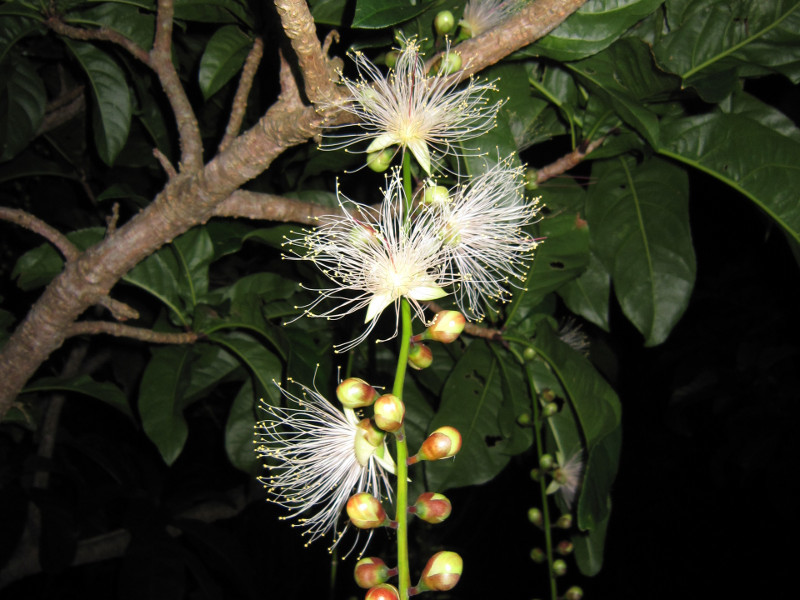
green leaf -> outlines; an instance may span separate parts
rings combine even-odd
[[[573,312],[581,316],[606,331],[610,331],[609,316],[610,284],[610,275],[601,262],[594,253],[590,253],[589,266],[580,277],[561,286],[557,291],[568,308]]]
[[[544,56],[560,61],[576,60],[590,56],[607,48],[630,28],[655,10],[662,4],[663,0],[590,0],[556,29],[545,37],[523,51],[528,56]]]
[[[165,462],[169,465],[173,464],[182,451],[188,436],[188,426],[183,415],[184,395],[189,382],[192,348],[188,346],[169,346],[153,350],[152,357],[142,376],[139,395],[138,408],[145,433],[157,447]]]
[[[759,73],[769,70],[782,73],[797,83],[800,79],[800,56],[796,50],[800,40],[800,3],[796,0],[773,0],[766,2],[730,2],[726,0],[702,0],[693,2],[666,2],[672,31],[656,44],[654,51],[660,63],[673,72],[681,75],[686,86],[696,85],[708,76],[734,68],[743,69],[742,73]]]
[[[44,20],[41,14],[36,10],[29,7],[26,3],[14,1],[13,0],[0,5],[0,16],[4,17],[11,16],[19,16],[26,17],[40,21]]]
[[[47,285],[52,279],[62,271],[64,262],[62,257],[55,248],[48,244],[43,244],[21,255],[15,265],[11,275],[12,279],[16,277],[18,287],[26,291]],[[95,227],[75,231],[67,234],[67,238],[80,250],[84,250],[101,240],[105,232],[103,228]]]
[[[234,25],[227,25],[216,31],[207,44],[200,61],[198,76],[200,87],[206,101],[218,91],[241,70],[252,43],[251,38]]]
[[[245,0],[174,0],[174,19],[183,19],[191,21],[214,23],[225,23],[240,22],[251,27],[255,23]]]
[[[0,162],[11,159],[27,146],[35,136],[45,112],[46,94],[44,84],[31,62],[21,58],[17,58],[9,64],[0,66],[0,79],[3,83],[0,89]]]
[[[651,159],[637,166],[627,159],[594,164],[593,174],[599,178],[589,191],[587,206],[587,219],[590,225],[593,249],[611,274],[615,293],[624,313],[645,337],[646,346],[656,345],[664,341],[685,310],[693,289],[696,267],[689,223],[688,200],[688,177],[684,170],[660,159]]]
[[[229,376],[240,367],[240,362],[226,350],[214,344],[198,343],[193,346],[193,351],[191,369],[189,380],[184,393],[184,407],[201,398],[208,395],[211,389],[215,387],[220,381]]]
[[[96,200],[98,203],[109,200],[129,200],[134,205],[141,208],[145,206],[149,203],[149,199],[142,196],[135,191],[128,185],[123,183],[119,184],[115,183],[108,187],[104,191],[97,195]]]
[[[133,420],[133,414],[125,394],[115,384],[108,382],[97,382],[87,375],[81,375],[66,379],[55,377],[44,377],[30,383],[23,389],[22,393],[26,393],[46,391],[69,391],[89,396],[108,404]]]
[[[574,548],[574,553],[575,559],[581,573],[586,576],[593,576],[599,573],[602,567],[604,555],[604,550],[606,534],[609,520],[608,516],[594,526],[596,527],[586,532],[576,532],[572,534],[571,538]],[[611,499],[609,495],[607,499],[607,504],[609,515],[611,510]]]
[[[800,204],[797,200],[797,191],[800,187],[800,145],[791,139],[743,115],[715,113],[680,119],[664,120],[662,127],[662,146],[658,148],[659,153],[694,167],[711,175],[746,196],[778,223],[795,241],[800,241]]]
[[[356,7],[352,27],[367,29],[380,29],[408,21],[425,11],[428,4],[423,0],[356,0]]]
[[[722,112],[728,114],[735,114],[759,123],[768,129],[789,138],[797,144],[800,144],[800,128],[788,117],[780,111],[737,88],[735,93],[729,95],[717,108]]]
[[[132,41],[144,51],[151,51],[155,27],[155,13],[142,13],[136,6],[115,2],[104,2],[85,10],[68,14],[67,23],[85,27],[88,26],[105,27],[119,33]]]
[[[86,73],[91,87],[94,100],[92,111],[94,139],[101,159],[111,166],[127,140],[132,118],[132,104],[130,91],[123,71],[110,56],[90,43],[78,42],[64,38],[64,42],[75,56]]]
[[[602,53],[568,66],[581,80],[592,93],[605,100],[606,104],[618,114],[620,118],[634,128],[652,145],[656,145],[659,133],[659,124],[657,115],[644,105],[644,101],[664,98],[669,92],[680,89],[680,79],[660,71],[655,65],[648,46],[641,40],[626,38],[618,42]]]
[[[5,9],[0,13],[0,55],[0,64],[4,61],[10,50],[23,38],[33,34],[40,34],[44,33],[44,29],[39,21],[42,19],[35,12],[36,18],[28,18],[25,16],[11,16]],[[13,3],[0,7],[0,10],[13,7],[16,3]]]
[[[267,394],[271,399],[274,405],[280,400],[280,392],[272,381],[280,381],[282,372],[282,364],[278,357],[264,347],[264,345],[250,335],[240,332],[230,332],[224,333],[218,332],[209,335],[208,339],[224,348],[231,353],[247,367],[253,375],[257,384],[256,388],[259,394]]]
[[[316,23],[335,26],[339,27],[343,25],[343,20],[349,0],[310,0],[309,4],[313,18]]]
[[[233,401],[225,428],[225,447],[228,458],[235,467],[249,474],[254,474],[256,469],[257,461],[253,443],[253,432],[257,421],[255,410],[256,396],[253,389],[252,379],[248,376]]]
[[[124,276],[123,280],[146,291],[158,299],[168,307],[183,325],[189,325],[189,316],[183,308],[181,287],[178,281],[184,281],[185,272],[179,266],[176,252],[169,247],[163,247],[140,263]]]
[[[174,240],[171,246],[175,253],[179,267],[183,275],[180,281],[182,285],[177,288],[187,306],[194,308],[198,304],[199,300],[207,294],[209,285],[209,266],[214,257],[214,248],[211,239],[203,225],[191,229]]]

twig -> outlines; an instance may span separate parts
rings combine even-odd
[[[0,219],[12,222],[24,228],[34,232],[45,238],[57,248],[68,262],[74,260],[81,254],[78,248],[64,235],[37,217],[23,210],[4,207],[0,207]]]
[[[316,224],[319,217],[336,213],[338,209],[269,194],[238,190],[215,208],[213,215],[220,217],[248,218],[248,219],[311,224]]]
[[[45,115],[36,133],[37,137],[42,135],[56,128],[72,119],[85,110],[86,104],[84,90],[84,86],[78,86],[65,92],[63,92],[55,99],[47,104]]]
[[[156,158],[167,175],[169,179],[173,178],[177,175],[177,171],[167,157],[166,157],[157,147],[153,149],[153,154]]]
[[[106,219],[107,228],[106,231],[106,236],[112,235],[116,230],[117,224],[119,217],[119,202],[114,202],[112,206],[112,213]]]
[[[124,321],[130,319],[138,319],[140,315],[135,309],[120,301],[114,299],[109,296],[103,296],[97,300],[97,304],[101,305],[109,310],[114,318],[119,321]]]
[[[592,142],[585,142],[573,151],[551,163],[537,170],[536,177],[536,184],[541,183],[566,172],[578,165],[586,156],[598,148],[605,141],[606,135]]]
[[[157,332],[149,329],[136,327],[105,321],[79,321],[70,325],[67,332],[67,337],[82,335],[107,334],[117,337],[125,337],[158,344],[188,344],[193,343],[200,339],[201,335],[193,332],[174,333],[170,332]]]
[[[54,15],[49,17],[45,23],[48,27],[57,33],[66,37],[73,39],[85,41],[107,41],[119,45],[129,52],[132,56],[147,65],[151,67],[150,55],[143,49],[130,39],[115,31],[106,27],[102,27],[95,29],[85,29],[72,26],[63,22],[59,16]]]
[[[263,54],[263,41],[260,37],[256,39],[246,59],[232,105],[230,118],[227,125],[225,134],[218,147],[218,152],[224,152],[239,133],[247,105],[247,101],[257,69]]]

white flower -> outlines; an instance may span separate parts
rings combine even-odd
[[[469,37],[476,37],[492,29],[503,22],[519,9],[525,0],[470,0],[465,6],[460,24]]]
[[[562,453],[557,451],[557,457],[559,466],[553,471],[553,478],[546,491],[547,495],[558,491],[561,495],[568,508],[572,507],[574,500],[582,482],[584,468],[583,459],[583,451],[579,450],[572,454],[569,459],[565,461]]]
[[[455,289],[456,301],[463,312],[481,320],[483,316],[482,306],[490,300],[505,301],[510,295],[508,284],[519,287],[511,278],[524,282],[530,260],[538,242],[522,228],[536,221],[538,201],[525,199],[521,167],[513,167],[506,161],[502,161],[463,187],[455,188],[450,203],[438,203],[435,208],[440,222],[440,235],[448,260],[448,269],[452,279],[460,282]]]
[[[270,417],[257,425],[257,453],[263,457],[278,460],[278,465],[268,465],[272,473],[268,476],[259,478],[268,490],[271,500],[290,510],[289,519],[298,518],[298,525],[306,529],[302,534],[310,536],[309,544],[329,532],[334,532],[333,548],[339,541],[345,530],[336,533],[338,520],[350,496],[360,492],[367,492],[378,498],[391,496],[391,488],[386,471],[394,473],[394,464],[384,442],[377,447],[370,446],[364,439],[365,430],[359,427],[359,420],[352,409],[338,410],[315,390],[297,383],[303,389],[301,398],[281,388],[282,392],[296,407],[282,408],[263,404]]]
[[[360,77],[355,81],[342,77],[342,84],[347,88],[348,96],[340,108],[356,116],[360,121],[360,130],[334,136],[322,145],[322,149],[337,149],[347,147],[362,141],[371,140],[365,152],[375,152],[395,145],[409,150],[426,173],[431,174],[432,165],[436,166],[444,155],[456,153],[455,143],[478,137],[493,127],[500,102],[489,105],[488,92],[494,90],[493,84],[470,79],[465,87],[457,90],[458,79],[440,72],[428,77],[417,40],[409,39],[400,53],[395,66],[387,76],[382,75],[376,66],[359,51],[352,54]]]
[[[589,338],[586,333],[582,330],[581,325],[573,318],[567,318],[561,325],[558,330],[557,334],[560,340],[568,345],[574,350],[586,356],[589,354],[590,344]]]
[[[366,330],[354,340],[337,346],[337,351],[346,351],[363,341],[373,329],[380,314],[391,305],[395,306],[395,334],[388,339],[396,336],[400,299],[406,297],[419,318],[425,321],[421,302],[440,298],[448,294],[443,288],[453,282],[445,269],[447,255],[437,234],[435,215],[427,211],[415,211],[405,219],[406,201],[400,174],[395,170],[389,178],[381,208],[377,210],[340,199],[340,206],[344,214],[321,217],[319,227],[300,238],[287,241],[287,245],[304,248],[305,252],[297,252],[297,259],[312,260],[335,285],[331,288],[315,290],[321,295],[305,309],[305,315],[336,320],[366,307]],[[337,301],[336,305],[321,313],[312,312],[318,305],[327,300]]]

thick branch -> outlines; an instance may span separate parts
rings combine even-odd
[[[0,207],[0,219],[12,222],[20,226],[36,233],[48,240],[60,251],[67,261],[75,260],[79,256],[80,252],[72,243],[68,238],[52,227],[33,215],[22,210],[5,207]]]
[[[247,56],[243,69],[239,84],[232,104],[231,113],[224,137],[220,143],[218,151],[222,152],[227,149],[238,134],[244,117],[248,98],[257,69],[263,54],[263,42],[261,38],[256,38],[253,46]]]
[[[332,208],[292,199],[261,193],[242,190],[238,190],[215,208],[213,215],[219,217],[231,217],[284,222],[291,222],[309,224],[316,224],[319,217],[330,214],[337,211]]]
[[[79,321],[70,325],[67,331],[67,337],[81,335],[106,334],[118,337],[124,337],[160,344],[188,344],[196,342],[201,336],[193,332],[174,333],[168,332],[157,332],[149,329],[136,327],[105,321]]]

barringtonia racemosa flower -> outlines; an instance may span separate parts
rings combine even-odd
[[[406,218],[406,201],[400,174],[396,170],[388,177],[383,202],[378,210],[339,198],[342,214],[321,217],[319,226],[302,237],[288,241],[286,245],[295,246],[298,259],[312,260],[332,282],[332,287],[316,290],[320,296],[306,308],[304,315],[336,319],[365,308],[366,330],[354,340],[337,346],[337,351],[346,351],[363,341],[373,329],[380,314],[387,308],[395,305],[395,337],[397,333],[400,299],[406,297],[419,318],[424,321],[422,302],[438,299],[448,294],[443,288],[454,282],[445,269],[447,257],[437,230],[437,216],[430,211],[415,210]],[[313,311],[323,301],[337,302],[332,308],[319,313]]]
[[[578,450],[565,460],[565,458],[561,452],[557,452],[558,467],[552,472],[553,478],[546,491],[548,495],[558,491],[562,497],[568,508],[571,508],[581,484],[584,470],[583,457],[583,450]]]
[[[484,316],[483,307],[490,300],[505,301],[510,295],[508,285],[520,286],[513,280],[523,281],[538,241],[522,229],[535,221],[538,213],[537,200],[526,199],[523,190],[522,167],[513,167],[508,161],[502,161],[464,186],[452,190],[448,201],[433,204],[429,210],[438,214],[439,234],[448,258],[449,277],[458,282],[454,292],[461,311],[479,320]]]
[[[422,169],[429,175],[444,155],[457,153],[456,143],[477,138],[494,126],[500,102],[490,103],[488,93],[495,89],[491,83],[470,78],[463,88],[458,89],[458,77],[447,76],[442,70],[429,76],[426,71],[418,42],[413,38],[406,41],[394,67],[385,77],[373,63],[360,52],[352,54],[360,77],[354,81],[342,76],[341,81],[348,93],[339,107],[360,119],[358,130],[349,126],[347,132],[331,135],[321,147],[325,149],[338,149],[369,140],[366,152],[374,152],[396,146],[410,151]]]
[[[465,6],[460,23],[464,37],[476,37],[492,29],[507,19],[524,4],[524,0],[470,0]]]
[[[298,384],[302,391],[299,397],[282,388],[283,394],[293,406],[285,408],[263,405],[269,417],[257,425],[257,454],[277,462],[268,464],[270,475],[259,478],[267,489],[271,500],[289,510],[288,519],[298,518],[297,526],[305,528],[303,534],[310,536],[309,543],[330,532],[334,534],[333,547],[339,542],[344,531],[337,531],[338,520],[352,493],[367,492],[377,497],[391,496],[391,488],[386,471],[394,473],[395,465],[379,432],[378,436],[381,441],[374,445],[376,430],[370,430],[368,419],[359,420],[352,409],[341,411],[330,403],[316,390]]]

